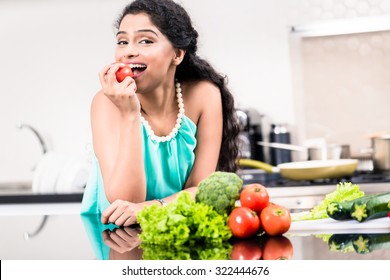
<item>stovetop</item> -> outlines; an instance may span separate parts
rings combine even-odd
[[[245,184],[255,183],[259,183],[264,185],[268,187],[282,187],[305,186],[314,186],[335,185],[342,182],[351,182],[354,184],[362,184],[381,183],[390,182],[390,172],[377,172],[373,171],[369,172],[365,171],[358,171],[354,173],[350,176],[339,178],[334,178],[315,180],[291,180],[283,178],[279,173],[268,173],[262,170],[258,169],[244,169],[239,172],[240,176],[243,180]]]

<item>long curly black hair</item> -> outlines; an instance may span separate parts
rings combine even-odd
[[[235,111],[234,99],[231,93],[227,87],[227,81],[226,77],[218,73],[208,62],[197,55],[197,43],[198,33],[194,28],[191,20],[188,14],[183,7],[171,0],[136,0],[125,7],[115,24],[115,28],[119,28],[121,22],[126,15],[144,13],[148,15],[155,26],[168,38],[175,48],[184,49],[186,53],[183,60],[176,70],[176,77],[180,82],[203,81],[209,81],[215,84],[220,90],[222,99],[223,115],[223,128],[222,143],[219,155],[217,170],[222,171],[233,172],[237,171],[238,141],[239,127]]]

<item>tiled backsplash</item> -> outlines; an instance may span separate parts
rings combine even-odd
[[[301,43],[302,79],[303,84],[305,128],[307,138],[326,137],[330,142],[347,143],[352,144],[353,151],[356,155],[360,149],[370,145],[367,135],[374,132],[385,130],[390,130],[390,116],[389,112],[390,98],[390,31],[378,32],[322,37],[304,38]]]
[[[289,22],[294,25],[310,23],[316,21],[338,19],[362,17],[374,16],[388,14],[390,13],[390,0],[290,0],[286,1],[286,5],[289,5],[288,13],[287,17]]]
[[[345,144],[351,144],[352,155],[360,155],[360,150],[371,145],[368,135],[380,131],[390,131],[390,116],[388,108],[390,104],[390,31],[385,31],[318,37],[303,37],[296,41],[292,40],[291,48],[294,85],[294,96],[297,100],[297,125],[301,130],[300,141],[310,138],[324,137],[330,142]],[[287,16],[291,26],[302,25],[326,21],[355,18],[365,18],[390,14],[390,0],[294,0],[288,2],[291,8]]]

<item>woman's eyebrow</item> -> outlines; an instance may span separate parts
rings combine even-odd
[[[148,32],[152,33],[156,36],[159,37],[157,33],[151,29],[138,29],[140,30],[136,30],[135,33],[139,33]],[[127,34],[127,32],[125,31],[118,31],[116,35],[117,36],[121,34]]]

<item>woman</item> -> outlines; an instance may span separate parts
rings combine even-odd
[[[85,191],[82,208],[83,213],[102,213],[102,222],[126,226],[136,222],[136,213],[145,206],[157,203],[164,204],[174,199],[177,193],[184,190],[195,194],[198,183],[216,170],[232,172],[236,171],[238,125],[235,116],[233,97],[226,87],[224,77],[218,74],[208,63],[197,56],[197,31],[193,28],[189,16],[181,6],[170,0],[136,0],[127,6],[117,22],[117,46],[115,54],[115,62],[103,68],[99,75],[102,88],[94,97],[91,108],[91,119],[95,157],[92,175]],[[121,83],[116,80],[116,71],[127,64],[133,68],[133,77],[127,77]]]

